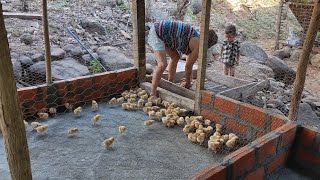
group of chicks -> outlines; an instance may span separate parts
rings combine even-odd
[[[183,133],[187,134],[189,140],[194,143],[198,143],[202,144],[205,140],[206,137],[210,136],[209,140],[208,141],[208,149],[211,150],[216,153],[224,144],[230,149],[234,148],[239,138],[233,133],[221,135],[221,129],[224,127],[220,124],[215,124],[215,132],[213,133],[214,128],[211,126],[212,122],[208,119],[204,120],[202,116],[192,116],[190,117],[186,117],[186,123],[187,123],[183,129]]]

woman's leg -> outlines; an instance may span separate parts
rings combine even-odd
[[[180,57],[180,55],[175,49],[167,48],[166,49],[166,53],[170,56],[171,60],[168,67],[168,72],[169,70],[168,76],[168,80],[172,82],[173,82],[175,78],[177,65],[179,61]]]
[[[161,79],[162,75],[165,70],[167,66],[166,53],[166,51],[154,51],[156,58],[157,63],[157,67],[156,68],[152,79],[152,83],[151,96],[157,97],[157,88]]]
[[[183,86],[188,89],[191,87],[191,81],[192,69],[195,62],[197,61],[198,57],[199,49],[194,49],[187,57],[187,59],[185,69],[185,80],[186,80],[184,85]]]

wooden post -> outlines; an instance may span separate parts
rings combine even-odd
[[[284,0],[280,0],[279,7],[280,5],[277,18],[276,27],[276,34],[275,45],[274,49],[277,50],[279,49],[279,44],[281,29],[282,15]]]
[[[145,35],[145,0],[133,0],[132,2],[132,6],[133,26],[133,40],[134,60],[134,64],[135,66],[138,70],[138,78],[140,82],[141,82],[145,81],[146,75],[146,51],[145,42],[146,44]]]
[[[47,84],[51,84],[52,82],[52,78],[51,61],[51,55],[50,44],[49,35],[48,24],[47,7],[47,0],[42,0],[42,14],[43,32],[44,36],[45,52],[46,70],[46,82]]]
[[[32,180],[31,167],[25,127],[23,121],[23,116],[18,98],[17,91],[16,82],[14,78],[13,66],[11,60],[9,47],[8,43],[7,34],[5,27],[3,13],[2,9],[2,5],[0,2],[0,70],[0,128],[1,128],[4,140],[6,152],[12,180]]]
[[[210,18],[211,0],[202,0],[202,9],[200,29],[200,35],[199,56],[198,61],[197,78],[196,82],[195,101],[195,112],[200,115],[201,107],[201,92],[204,88],[205,79],[206,73],[207,56],[208,42],[208,35],[210,20]]]
[[[297,116],[300,103],[301,99],[301,95],[303,91],[306,77],[307,66],[309,62],[310,54],[312,50],[317,32],[320,24],[320,2],[319,0],[315,0],[314,3],[314,7],[309,27],[307,32],[306,39],[303,45],[303,51],[300,57],[295,80],[294,85],[289,114],[289,119],[292,120],[297,120]]]

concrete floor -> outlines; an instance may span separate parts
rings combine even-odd
[[[153,126],[148,128],[142,124],[148,118],[142,111],[132,112],[123,111],[120,107],[114,108],[109,108],[105,102],[99,106],[99,112],[103,117],[99,127],[93,127],[91,124],[91,118],[95,115],[88,106],[84,108],[84,112],[80,118],[75,118],[72,113],[65,113],[51,118],[45,122],[49,127],[47,134],[39,137],[30,127],[27,131],[28,144],[31,158],[33,177],[34,180],[64,180],[119,179],[188,179],[193,174],[201,170],[211,163],[219,161],[222,157],[213,154],[206,149],[197,144],[190,143],[183,133],[181,127],[169,128],[164,127],[162,123],[158,122]],[[9,180],[9,173],[4,150],[3,138],[0,137],[0,180]],[[111,136],[115,137],[114,147],[111,151],[104,148],[100,145],[104,139]],[[77,136],[70,138],[67,137],[67,129],[71,127],[80,128]],[[127,132],[123,135],[119,135],[117,128],[120,124],[128,127]]]

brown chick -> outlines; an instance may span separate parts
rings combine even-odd
[[[126,126],[119,126],[118,129],[119,133],[122,134],[126,131],[127,127],[126,129]]]
[[[146,126],[150,126],[154,124],[155,120],[148,120],[144,122],[145,127]]]
[[[112,148],[113,143],[114,141],[114,137],[111,137],[103,141],[104,146],[107,148]]]
[[[48,125],[42,125],[38,127],[37,126],[36,130],[38,134],[42,134],[46,132],[48,128]]]
[[[71,137],[75,136],[78,131],[78,128],[70,128],[69,127],[68,132],[69,137]]]

